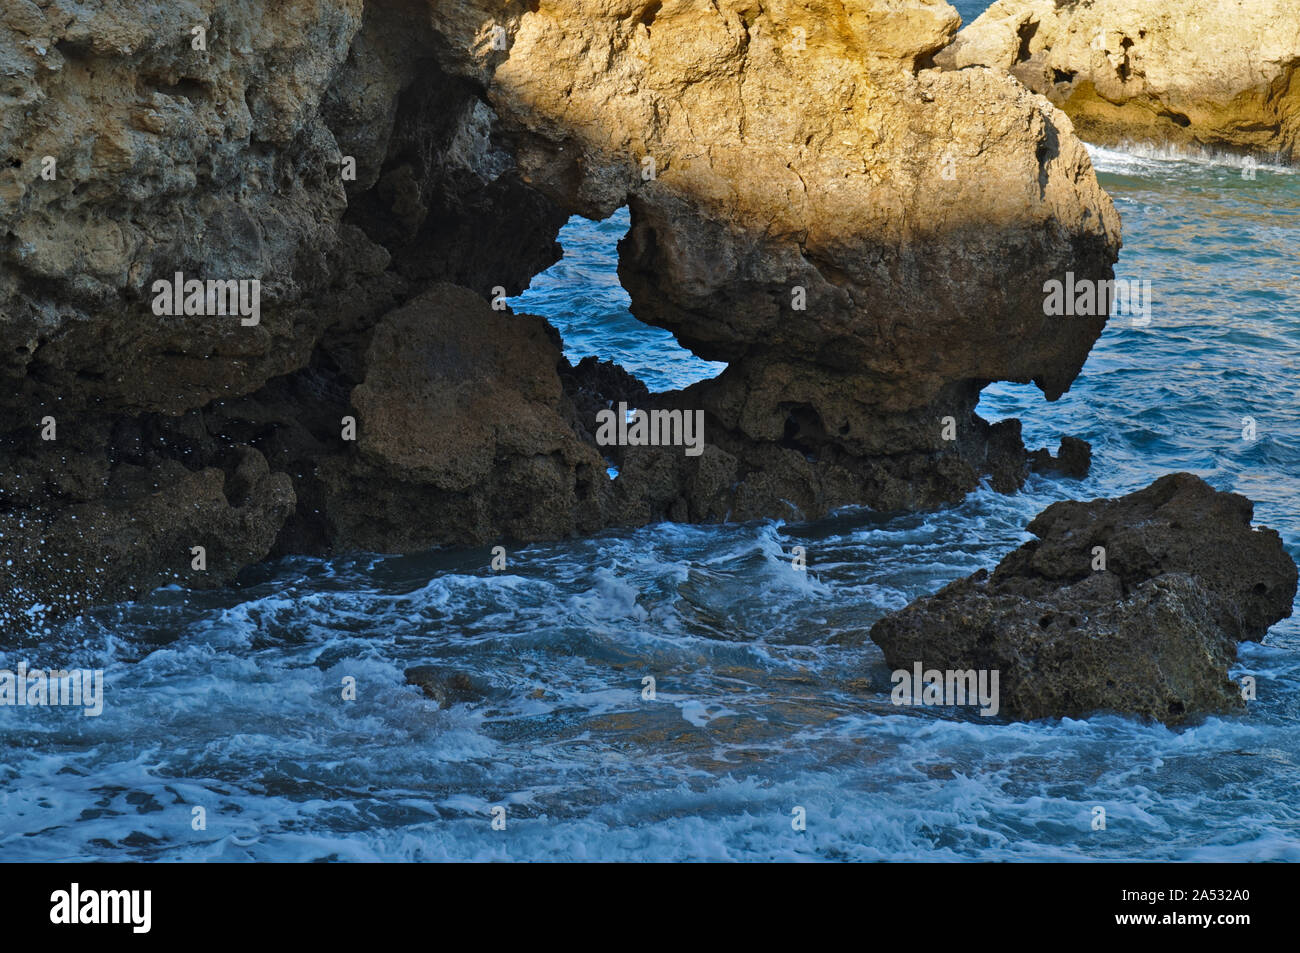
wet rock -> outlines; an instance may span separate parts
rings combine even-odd
[[[405,670],[406,683],[419,687],[429,699],[436,701],[441,709],[445,709],[459,703],[475,703],[483,700],[488,695],[488,688],[481,680],[467,673],[432,665],[413,666]]]
[[[1028,526],[1037,538],[1006,556],[991,573],[983,570],[880,620],[869,632],[892,669],[909,669],[919,661],[926,670],[999,670],[1002,713],[1014,718],[1079,717],[1098,711],[1115,711],[1175,723],[1196,714],[1240,709],[1240,692],[1227,677],[1238,640],[1263,638],[1269,626],[1291,614],[1298,572],[1275,530],[1251,527],[1253,504],[1239,495],[1216,491],[1190,473],[1165,476],[1145,489],[1117,499],[1052,504]]]
[[[178,583],[197,589],[228,585],[242,568],[267,558],[280,528],[295,508],[295,497],[289,476],[270,472],[264,458],[254,450],[241,448],[233,476],[213,467],[193,471],[170,459],[150,467],[116,466],[101,498],[40,511],[0,512],[0,563],[7,582],[0,590],[0,630],[21,637],[38,635],[46,625],[94,605],[135,597],[163,584]]]
[[[494,311],[482,297],[456,285],[439,285],[386,317],[375,330],[365,363],[365,378],[350,395],[357,412],[356,453],[323,458],[317,468],[325,487],[324,512],[333,525],[333,545],[342,548],[414,550],[448,542],[557,538],[601,527],[608,481],[604,463],[594,448],[580,440],[566,421],[563,391],[557,368],[562,359],[541,318]]]
[[[1087,476],[1091,467],[1091,446],[1087,441],[1069,436],[1065,436],[1061,439],[1058,451],[1055,456],[1045,449],[1034,450],[1030,455],[1032,469],[1037,472],[1056,473],[1079,479]]]
[[[625,402],[629,408],[649,408],[656,404],[645,384],[612,361],[602,361],[594,356],[586,356],[575,366],[561,369],[561,378],[565,392],[572,405],[573,413],[570,423],[578,434],[589,442],[594,442],[597,414]]]
[[[937,65],[958,69],[976,65],[1007,71],[1069,113],[1083,139],[1104,144],[1135,141],[1224,148],[1296,160],[1300,137],[1300,46],[1300,10],[1291,0],[1258,0],[1226,6],[1201,0],[1151,0],[1138,4],[1123,0],[1064,3],[1053,0],[1000,0],[959,33],[952,45],[934,57]]]

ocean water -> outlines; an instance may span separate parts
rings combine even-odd
[[[962,26],[968,25],[991,5],[991,0],[949,0],[950,5],[954,7],[962,18]]]
[[[1117,274],[1153,282],[1151,323],[1112,319],[1071,392],[1050,405],[1031,387],[992,385],[980,404],[985,417],[1021,416],[1031,447],[1074,434],[1093,442],[1094,471],[1084,482],[1036,478],[1017,496],[979,490],[956,508],[906,515],[853,509],[814,523],[761,522],[719,526],[663,525],[520,549],[494,574],[487,548],[284,562],[251,572],[240,588],[205,594],[167,588],[136,604],[105,607],[0,654],[0,664],[106,669],[106,708],[98,718],[67,709],[0,708],[0,860],[806,859],[811,860],[1300,860],[1300,616],[1277,625],[1262,644],[1243,644],[1235,675],[1256,675],[1259,697],[1245,714],[1173,729],[1114,716],[1021,723],[890,705],[888,670],[864,631],[883,614],[999,558],[1027,538],[1023,526],[1050,501],[1125,493],[1183,469],[1257,500],[1256,520],[1281,530],[1292,556],[1300,559],[1300,174],[1266,167],[1245,178],[1239,161],[1093,148],[1101,179],[1122,213],[1126,240]],[[620,216],[603,223],[572,221],[561,236],[567,256],[513,304],[555,321],[573,356],[615,357],[660,390],[718,372],[632,319],[612,270],[613,244],[628,225]],[[485,697],[442,710],[404,682],[403,669],[420,663],[444,666],[479,678]],[[794,545],[807,548],[809,571],[791,570]],[[1107,830],[1091,830],[1093,807],[1106,808]],[[1256,420],[1256,440],[1242,439],[1242,417]],[[356,699],[343,700],[344,679],[355,679]]]

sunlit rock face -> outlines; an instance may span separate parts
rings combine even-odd
[[[991,427],[973,414],[980,388],[990,380],[1034,381],[1051,400],[1070,386],[1107,316],[1045,314],[1045,282],[1110,278],[1120,223],[1065,115],[998,70],[936,71],[930,61],[953,40],[959,19],[945,2],[475,2],[193,3],[123,6],[19,2],[0,12],[0,330],[0,509],[6,517],[0,552],[46,562],[28,597],[101,554],[104,507],[170,533],[157,561],[119,562],[108,581],[55,613],[176,578],[216,585],[269,554],[559,537],[612,524],[818,514],[845,502],[905,508],[958,499],[987,474],[1004,491],[1018,487],[1029,465],[1015,421]],[[704,446],[601,446],[592,410],[639,387],[612,374],[570,369],[545,323],[492,308],[559,257],[555,233],[570,214],[604,217],[626,203],[633,215],[618,267],[637,316],[730,368],[716,380],[642,402],[646,408],[704,414]],[[191,297],[188,282],[259,282],[256,309]],[[220,571],[192,570],[187,539],[201,546],[205,526],[220,538]],[[61,533],[58,552],[42,541],[71,506],[88,506],[84,534]]]
[[[620,501],[625,519],[814,514],[843,502],[906,507],[959,498],[986,472],[1006,489],[1019,485],[1026,467],[1018,433],[991,430],[972,414],[981,387],[990,380],[1034,381],[1053,399],[1076,377],[1105,317],[1046,318],[1042,285],[1069,270],[1093,280],[1109,277],[1119,242],[1119,221],[1066,117],[1016,83],[985,69],[947,73],[924,68],[951,39],[960,20],[946,3],[583,2],[518,6],[507,17],[464,3],[433,4],[432,17],[452,51],[453,68],[485,84],[488,100],[516,138],[516,156],[529,182],[558,204],[595,217],[629,203],[633,227],[620,247],[620,275],[640,319],[668,328],[701,357],[732,362],[723,377],[665,399],[665,405],[707,410],[711,449],[700,462],[632,449],[621,455]],[[956,439],[944,441],[942,420],[957,421]]]
[[[959,33],[953,45],[934,58],[944,69],[984,66],[1008,72],[1067,111],[1085,140],[1106,144],[1134,141],[1227,149],[1295,161],[1300,138],[1300,7],[1289,0],[1091,0],[1085,3],[1056,0],[1000,0]]]

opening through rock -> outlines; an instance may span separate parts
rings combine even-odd
[[[513,311],[544,316],[563,336],[565,357],[575,366],[588,355],[617,364],[644,383],[651,393],[663,393],[718,376],[728,365],[701,359],[679,344],[671,332],[639,322],[629,311],[630,300],[617,275],[618,255],[617,244],[630,228],[630,211],[625,205],[604,221],[591,221],[574,215],[561,230],[557,239],[563,248],[563,259],[534,278],[528,290],[508,301]]]
[[[1054,446],[1061,433],[1075,433],[1069,428],[1074,422],[1069,416],[1061,413],[1064,408],[1060,402],[1053,404],[1046,401],[1037,385],[998,381],[985,386],[981,393],[975,412],[992,424],[1010,418],[1020,419],[1025,446]]]

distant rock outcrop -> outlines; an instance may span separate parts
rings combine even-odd
[[[1293,0],[1068,0],[1000,0],[960,32],[952,45],[934,57],[937,65],[957,69],[977,65],[1008,72],[1068,112],[1083,139],[1102,144],[1134,141],[1229,149],[1297,161],[1300,157],[1300,8]]]
[[[1002,713],[1015,718],[1078,717],[1099,711],[1115,711],[1175,723],[1197,714],[1241,709],[1241,691],[1227,676],[1239,640],[1260,640],[1272,624],[1291,615],[1298,571],[1275,530],[1251,527],[1253,503],[1239,495],[1216,491],[1194,475],[1182,473],[1163,477],[1145,489],[1117,499],[1054,503],[1028,525],[1037,538],[1006,556],[991,573],[983,570],[880,620],[869,632],[893,669],[994,670],[999,672]]]

